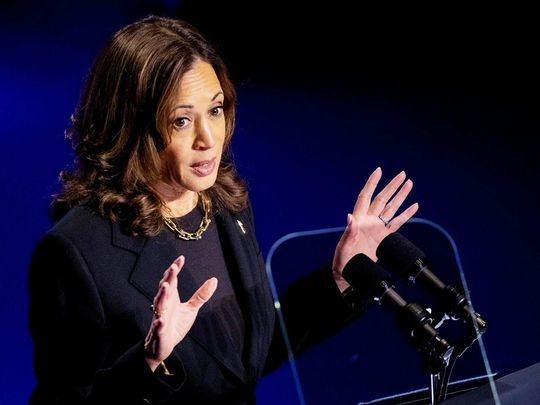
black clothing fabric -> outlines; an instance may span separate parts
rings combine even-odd
[[[210,306],[203,306],[192,328],[165,362],[174,376],[170,377],[151,372],[144,359],[143,343],[153,316],[149,308],[163,273],[179,254],[177,242],[167,230],[152,238],[130,236],[123,233],[118,225],[101,217],[87,207],[80,206],[73,209],[52,228],[37,246],[29,269],[29,287],[30,299],[29,326],[34,345],[34,366],[37,383],[30,400],[30,405],[51,404],[251,404],[255,402],[254,387],[263,373],[273,369],[288,357],[280,330],[276,325],[274,307],[262,256],[255,237],[251,208],[239,213],[224,211],[215,215],[215,222],[232,284],[237,286],[237,296],[245,321],[245,353],[243,365],[228,355],[226,336],[208,336],[212,332]],[[299,280],[280,299],[283,314],[288,323],[289,338],[295,351],[299,352],[333,333],[357,315],[345,305],[328,269],[321,269]],[[180,297],[189,297],[200,285],[189,270],[190,263],[186,262],[179,288]]]
[[[212,277],[216,277],[218,281],[218,287],[211,299],[205,305],[208,309],[203,315],[210,318],[204,321],[213,329],[208,331],[208,339],[216,339],[212,346],[220,349],[225,357],[235,358],[241,368],[243,359],[245,332],[245,321],[237,298],[240,294],[240,288],[238,280],[234,276],[234,262],[227,265],[222,248],[215,218],[212,216],[208,227],[200,240],[191,240],[187,241],[176,237],[175,233],[169,232],[168,237],[172,239],[171,246],[176,245],[178,253],[184,255],[189,265],[180,272],[178,282],[182,284],[184,277],[191,277],[195,285],[199,286]],[[177,226],[185,231],[192,232],[198,228],[203,216],[202,208],[198,206],[183,217],[174,219]],[[190,296],[180,296],[182,302],[189,300]]]

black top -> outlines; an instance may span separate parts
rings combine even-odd
[[[212,344],[219,349],[224,356],[236,357],[240,363],[244,347],[245,331],[245,321],[237,297],[238,286],[234,282],[235,277],[231,277],[229,268],[234,266],[227,266],[215,219],[212,215],[210,224],[200,240],[191,240],[187,241],[179,238],[171,231],[169,237],[175,239],[174,243],[178,244],[178,251],[185,256],[185,264],[179,275],[179,285],[183,279],[189,276],[196,286],[200,286],[211,277],[216,277],[218,281],[218,287],[212,297],[205,305],[210,310],[201,315],[209,329],[207,333],[207,339],[213,340]],[[199,205],[197,207],[183,217],[174,218],[174,221],[179,228],[192,233],[197,230],[204,214]],[[179,297],[182,302],[187,301],[192,295]]]

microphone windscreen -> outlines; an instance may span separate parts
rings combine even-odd
[[[388,235],[379,245],[376,253],[378,258],[382,265],[391,270],[406,278],[412,275],[412,276],[416,275],[415,267],[414,265],[417,259],[425,259],[425,253],[422,251],[402,235],[396,232],[395,232]]]
[[[391,279],[388,273],[379,266],[363,253],[360,253],[351,258],[344,268],[342,274],[345,280],[362,296],[367,298],[371,298],[378,295],[378,291],[380,291],[382,281],[386,281]]]

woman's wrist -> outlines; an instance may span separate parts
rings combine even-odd
[[[341,294],[342,293],[346,290],[346,289],[350,287],[350,285],[342,276],[340,271],[335,269],[335,266],[333,270],[332,269],[333,278]]]
[[[344,279],[339,271],[334,270],[333,272],[334,280],[341,294],[342,298],[349,308],[357,312],[361,312],[362,310],[361,301],[356,290]]]
[[[152,372],[155,372],[161,362],[154,359],[148,358],[150,357],[145,357],[145,359]]]
[[[164,361],[157,361],[146,357],[146,361],[152,371],[152,372],[157,373],[155,372],[161,371],[162,374],[168,376],[174,376],[174,374],[170,372],[166,365]]]

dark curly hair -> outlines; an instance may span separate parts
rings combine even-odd
[[[247,208],[247,189],[235,170],[229,147],[235,120],[236,93],[223,62],[214,49],[195,28],[184,22],[169,18],[150,16],[119,30],[98,55],[91,69],[78,105],[66,134],[72,141],[75,152],[74,168],[60,172],[63,189],[53,197],[50,214],[55,222],[74,206],[84,204],[93,208],[101,215],[121,224],[131,235],[155,236],[163,227],[162,209],[164,204],[153,187],[160,178],[161,153],[170,141],[167,120],[174,92],[183,76],[198,59],[208,63],[214,68],[224,94],[224,111],[226,123],[226,134],[223,153],[215,184],[203,193],[215,211],[225,208],[237,212]]]

